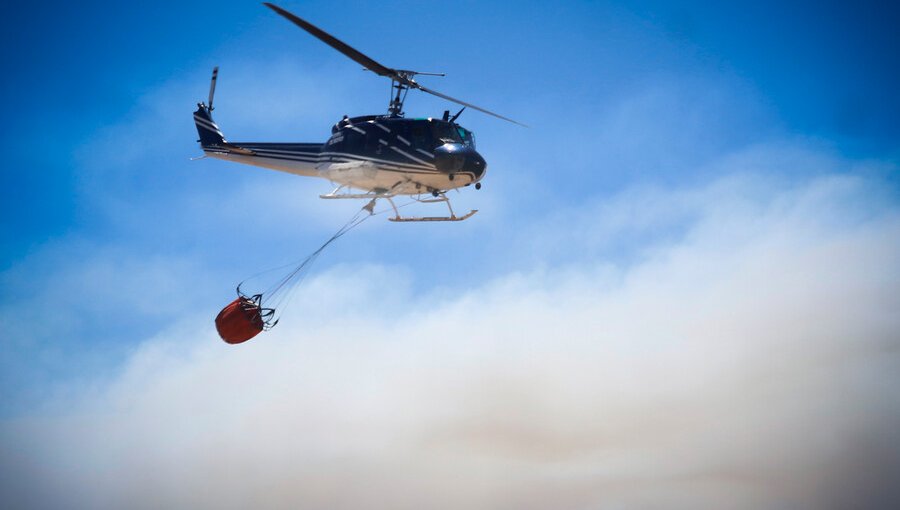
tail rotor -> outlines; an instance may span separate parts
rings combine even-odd
[[[207,105],[201,102],[197,104],[198,108],[194,113],[194,120],[199,136],[199,141],[202,147],[219,147],[224,146],[227,142],[221,130],[212,118],[211,114],[218,72],[218,67],[214,67],[212,75],[209,94]]]

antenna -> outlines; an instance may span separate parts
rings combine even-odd
[[[465,106],[457,112],[449,121],[452,123],[456,121],[456,120],[463,112],[466,108]]]
[[[213,70],[212,75],[209,94],[208,101],[208,110],[211,111],[213,110],[213,99],[216,85],[218,70],[218,65]]]

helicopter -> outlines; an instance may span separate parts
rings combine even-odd
[[[399,222],[432,221],[462,221],[475,214],[477,209],[459,216],[455,213],[445,192],[472,185],[479,190],[487,168],[486,160],[477,152],[474,133],[455,122],[467,107],[509,122],[525,126],[514,120],[423,86],[416,81],[416,75],[444,77],[444,73],[427,73],[386,67],[312,24],[272,3],[263,3],[269,8],[370,71],[391,79],[391,97],[386,114],[345,117],[332,126],[330,139],[322,143],[229,142],[211,116],[219,67],[213,68],[208,103],[199,102],[193,115],[204,156],[267,168],[303,176],[321,177],[330,181],[336,186],[329,194],[319,195],[324,199],[369,199],[365,208],[371,215],[377,200],[384,199],[390,203],[395,215],[388,220]],[[420,90],[463,106],[453,117],[447,109],[441,118],[406,118],[403,109],[406,96],[411,89]],[[403,217],[393,199],[399,196],[407,196],[420,203],[445,203],[449,211],[448,216]]]

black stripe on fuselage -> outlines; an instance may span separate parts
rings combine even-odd
[[[413,171],[435,172],[434,166],[410,162],[404,155],[385,152],[376,156],[339,152],[322,152],[322,144],[288,143],[248,143],[236,142],[231,145],[254,151],[255,157],[259,157],[315,163],[361,161],[368,161],[380,166],[390,166]],[[219,153],[228,152],[215,147],[206,147],[205,149]]]
[[[366,159],[383,164],[392,164],[402,166],[408,166],[412,168],[432,168],[430,162],[422,160],[417,154],[410,156],[410,147],[392,147],[388,141],[388,146],[380,146],[362,151],[346,152],[339,150],[334,150],[326,144],[304,143],[253,143],[231,142],[235,145],[258,152],[271,151],[278,151],[282,154],[288,153],[290,154],[299,153],[304,156],[319,154],[324,157],[319,162],[325,162],[333,160],[333,158],[347,156]],[[372,124],[365,126],[373,129],[379,126]]]
[[[363,157],[350,156],[334,157],[330,159],[319,159],[306,156],[268,153],[261,153],[256,151],[256,156],[248,156],[252,158],[268,159],[309,163],[334,162],[338,163],[359,162],[368,162],[375,163],[379,170],[399,173],[429,175],[443,175],[443,173],[433,168],[404,166],[401,166],[388,163],[379,163]],[[474,181],[475,175],[469,172],[459,172],[458,175],[469,175]]]
[[[366,158],[356,157],[337,157],[330,160],[316,160],[293,156],[272,154],[261,154],[257,153],[255,157],[259,158],[312,163],[340,163],[363,162],[369,162],[374,164],[381,170],[405,173],[411,173],[437,175],[444,173],[432,168],[403,166],[387,163],[376,162]]]

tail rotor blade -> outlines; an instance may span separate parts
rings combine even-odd
[[[217,78],[218,70],[218,65],[213,70],[212,75],[209,94],[208,101],[208,108],[211,112],[213,109],[213,101],[215,90]]]

